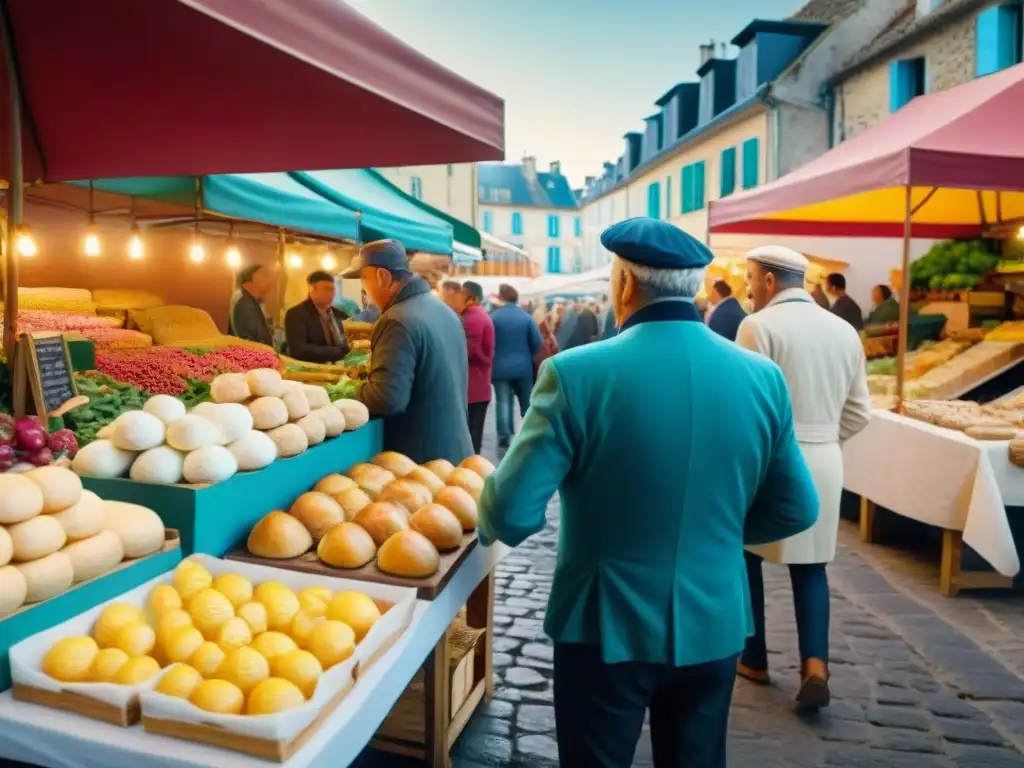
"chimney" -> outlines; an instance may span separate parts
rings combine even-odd
[[[723,59],[727,58],[727,44],[723,41],[720,45],[720,54],[719,58]]]
[[[712,40],[707,44],[703,44],[699,47],[700,53],[700,61],[699,63],[701,66],[715,57],[716,43]]]
[[[560,161],[552,161],[550,164],[550,173],[553,175],[561,175],[561,170]]]
[[[533,156],[524,156],[522,162],[524,176],[529,184],[535,184],[537,181],[537,171],[536,158]]]
[[[597,179],[593,176],[586,176],[585,179],[585,185],[588,187],[592,186],[596,180]]]

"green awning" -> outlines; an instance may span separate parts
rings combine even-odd
[[[479,231],[475,228],[459,219],[431,206],[401,190],[376,171],[370,171],[377,175],[381,182],[415,206],[433,216],[446,222],[451,225],[454,238],[456,244],[454,251],[468,253],[474,248],[477,254],[476,258],[480,259],[481,237]],[[463,249],[458,248],[458,243],[467,247]]]
[[[386,238],[400,240],[407,249],[440,254],[451,254],[453,246],[453,228],[450,223],[414,204],[414,200],[404,195],[377,172],[369,169],[353,169],[299,172],[289,173],[291,178],[327,200],[359,213],[360,241],[365,242]]]

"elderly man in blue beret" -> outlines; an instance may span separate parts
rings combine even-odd
[[[818,517],[815,488],[796,441],[786,382],[778,366],[714,334],[701,320],[693,302],[712,254],[703,244],[669,223],[640,217],[622,222],[602,233],[602,244],[612,253],[611,302],[621,331],[614,338],[560,353],[543,364],[521,429],[497,471],[489,478],[481,498],[479,530],[483,543],[499,540],[513,547],[544,527],[546,506],[556,490],[562,503],[561,543],[544,629],[554,640],[555,705],[560,763],[565,768],[628,768],[648,709],[655,767],[725,768],[728,716],[738,657],[752,628],[743,545],[776,541],[810,528]]]

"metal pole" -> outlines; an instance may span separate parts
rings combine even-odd
[[[8,214],[6,260],[3,348],[12,374],[17,330],[18,290],[18,265],[17,238],[23,224],[24,193],[22,145],[21,129],[22,125],[21,96],[20,85],[14,55],[13,33],[5,21],[1,25],[8,81],[10,120],[9,129],[10,137],[10,167],[7,200]]]
[[[278,288],[278,303],[277,313],[279,327],[284,327],[284,315],[286,310],[285,303],[287,294],[288,274],[286,259],[286,234],[284,229],[279,229],[278,234],[277,249],[276,256]]]
[[[904,232],[899,305],[899,318],[897,344],[897,377],[896,388],[897,402],[896,409],[898,413],[902,411],[905,380],[905,362],[908,343],[910,307],[910,276],[909,272],[913,209],[911,195],[911,187],[908,183],[905,187],[905,209]]]

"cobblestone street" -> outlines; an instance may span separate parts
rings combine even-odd
[[[761,688],[742,681],[737,682],[731,719],[729,765],[736,768],[812,768],[831,766],[859,768],[1024,768],[1024,624],[1024,598],[1001,595],[944,599],[938,593],[937,561],[918,561],[894,549],[861,544],[854,525],[842,523],[838,558],[829,571],[832,591],[832,706],[814,718],[800,718],[789,707],[798,685],[798,657],[788,575],[782,567],[765,568],[773,687]],[[553,501],[548,510],[549,527],[513,552],[499,568],[496,585],[495,701],[482,707],[453,751],[454,767],[557,765],[550,642],[543,634],[542,621],[552,579],[558,536],[558,504]],[[637,751],[634,766],[652,766],[646,735]],[[488,433],[484,453],[495,457],[493,431]]]

